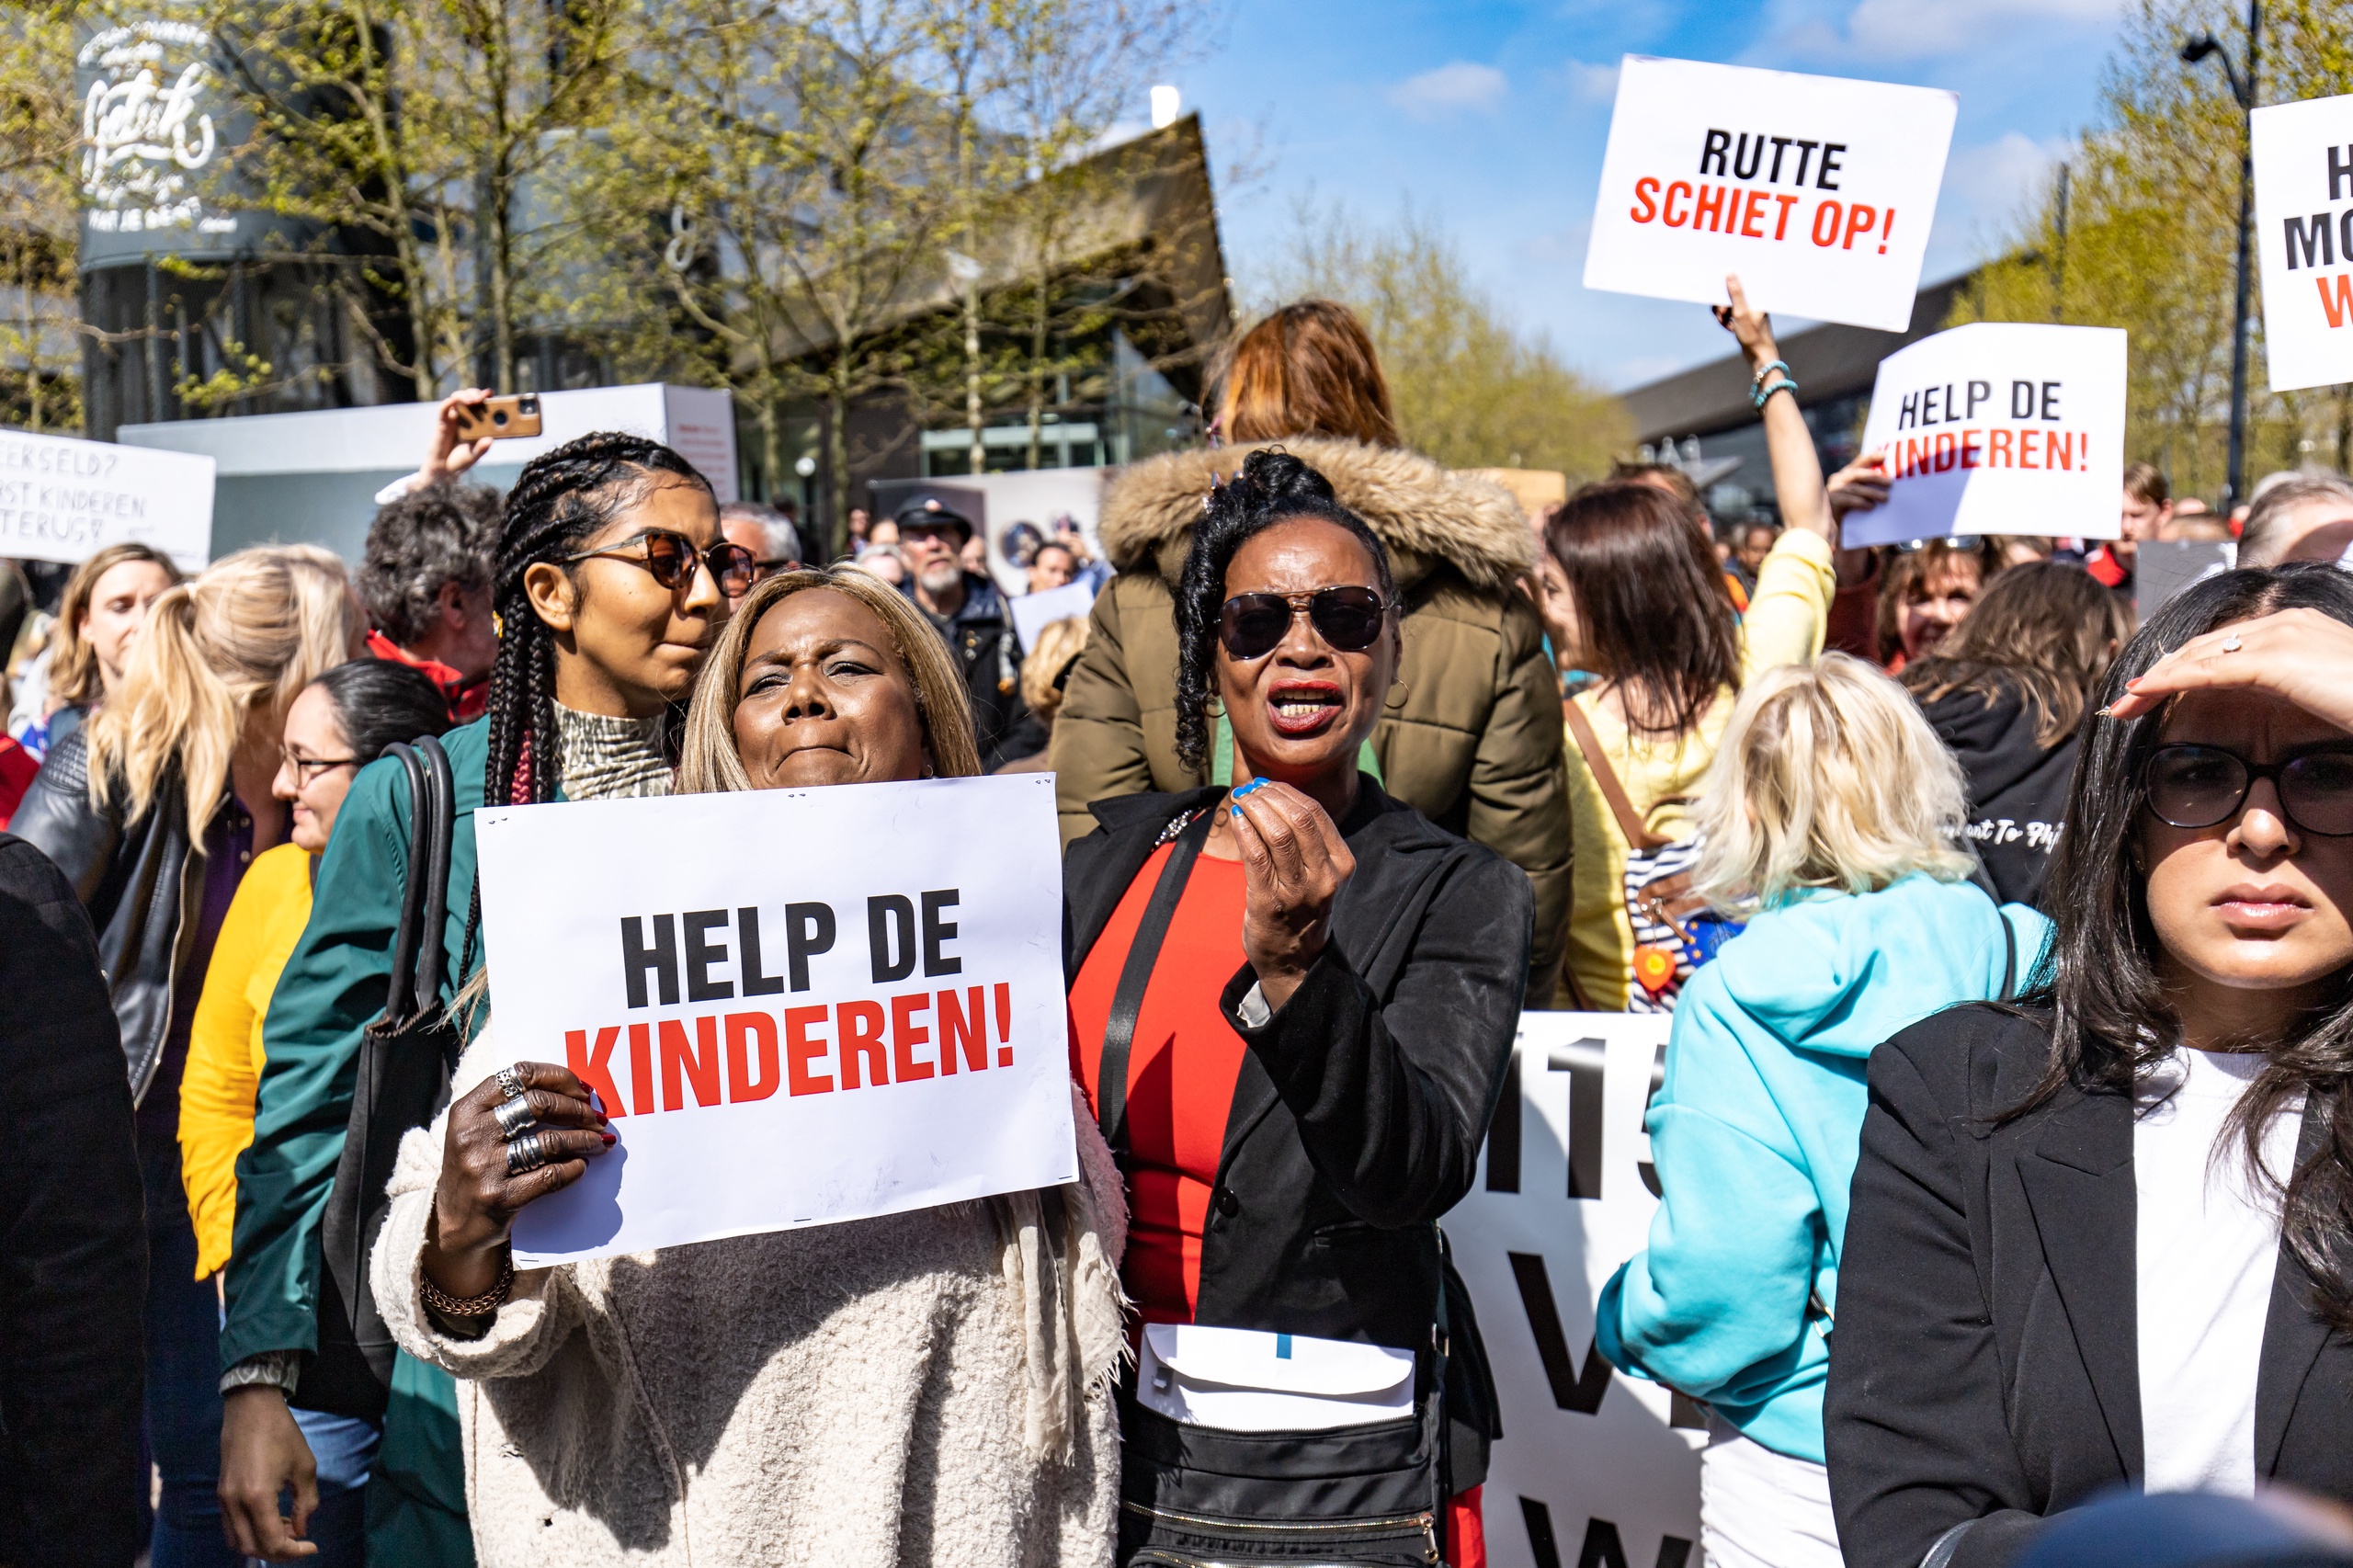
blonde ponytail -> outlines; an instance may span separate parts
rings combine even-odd
[[[190,838],[199,844],[223,790],[248,715],[259,709],[281,713],[310,679],[347,659],[365,628],[342,561],[320,547],[262,546],[233,553],[156,598],[130,651],[121,688],[87,723],[90,788],[100,809],[118,804],[131,821],[151,810],[175,773],[185,786]]]

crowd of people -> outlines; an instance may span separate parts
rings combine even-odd
[[[1108,482],[1098,531],[1020,525],[992,546],[946,493],[847,517],[847,551],[829,564],[789,506],[733,502],[661,443],[603,432],[536,457],[504,496],[475,483],[457,393],[416,475],[383,493],[358,567],[302,544],[245,549],[192,574],[134,545],[79,563],[41,612],[20,578],[0,813],[0,1563],[615,1564],[1484,1563],[1500,1396],[1440,1221],[1471,1187],[1527,1006],[1673,1015],[1649,1125],[1659,1210],[1594,1308],[1597,1353],[1702,1405],[1701,1552],[1722,1568],[1970,1568],[2081,1562],[2153,1525],[2107,1492],[2188,1493],[2163,1527],[2306,1562],[2344,1559],[2344,1527],[2248,1498],[2273,1486],[2353,1505],[2353,481],[2278,475],[2226,518],[2128,469],[2115,541],[1989,538],[1845,549],[1843,521],[1887,499],[1875,455],[1826,475],[1771,327],[1731,278],[1720,319],[1751,365],[1775,492],[1771,513],[1719,530],[1679,467],[1631,463],[1532,517],[1502,488],[1405,447],[1370,335],[1345,307],[1302,301],[1253,326],[1220,368],[1207,443],[1132,464]],[[472,819],[495,805],[1053,772],[1061,819],[1074,1184],[552,1268],[517,1265],[513,1221],[617,1147],[607,1107],[569,1066],[502,1054]],[[2139,619],[2133,588],[2144,545],[2235,539],[2237,560]],[[1012,582],[1037,595],[1087,585],[1093,607],[1023,630]],[[1325,1381],[1265,1381],[1301,1346]]]

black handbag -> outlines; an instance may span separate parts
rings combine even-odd
[[[1484,1480],[1488,1444],[1500,1434],[1495,1393],[1470,1301],[1438,1233],[1443,1277],[1427,1344],[1416,1347],[1414,1413],[1395,1420],[1329,1430],[1245,1432],[1180,1424],[1135,1398],[1135,1368],[1130,1365],[1118,1390],[1123,1454],[1117,1562],[1151,1568],[1321,1568],[1324,1565],[1394,1568],[1438,1563],[1444,1551],[1448,1499]],[[1107,1142],[1124,1165],[1127,1068],[1136,1025],[1156,958],[1212,820],[1207,812],[1170,825],[1174,844],[1125,959],[1108,1015],[1098,1073],[1097,1116]]]
[[[440,996],[455,792],[449,764],[437,738],[426,736],[386,748],[407,770],[411,803],[408,867],[384,1012],[363,1031],[345,1140],[321,1226],[322,1260],[316,1350],[304,1359],[290,1403],[328,1414],[380,1419],[386,1409],[396,1348],[369,1285],[369,1256],[390,1208],[386,1190],[404,1133],[429,1123],[448,1103],[451,1074],[463,1041]]]

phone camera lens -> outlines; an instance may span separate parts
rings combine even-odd
[[[492,417],[492,421],[495,426],[503,427],[508,423],[508,415],[503,410],[494,413]]]

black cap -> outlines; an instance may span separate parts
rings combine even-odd
[[[936,496],[927,496],[910,500],[898,510],[893,519],[903,529],[912,527],[934,528],[953,528],[960,530],[966,542],[973,537],[974,528],[970,520]]]

